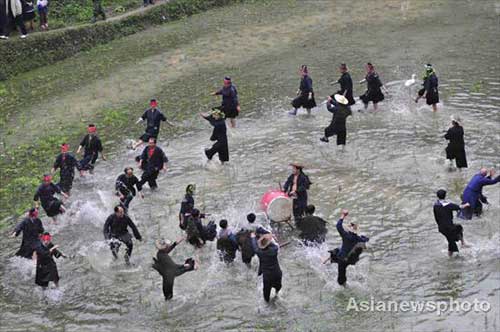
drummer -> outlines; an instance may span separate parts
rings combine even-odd
[[[303,171],[304,166],[299,163],[295,162],[290,164],[292,167],[292,174],[288,178],[284,186],[284,192],[288,194],[292,198],[293,202],[293,212],[294,220],[296,221],[304,216],[305,210],[307,206],[307,202],[308,198],[307,191],[312,183],[310,182],[309,178]]]

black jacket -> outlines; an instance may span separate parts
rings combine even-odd
[[[136,189],[133,187],[136,186],[139,181],[137,177],[133,174],[130,178],[126,174],[122,174],[116,179],[115,186],[115,191],[120,192],[125,195],[126,195],[130,192],[134,197],[136,194]],[[138,191],[140,191],[139,187],[138,189],[137,187]]]
[[[445,139],[449,140],[449,145],[453,147],[464,147],[465,143],[464,142],[464,132],[463,127],[459,126],[460,125],[456,125],[450,128],[449,128],[447,132],[444,137],[445,137]]]
[[[307,188],[308,190],[310,184],[311,184],[308,178],[305,174],[301,172],[298,177],[297,184],[297,188],[296,192],[297,196],[297,200],[302,201],[307,201],[308,196],[307,192]],[[284,185],[284,191],[288,194],[290,194],[292,190],[293,186],[294,175],[292,173],[288,178]]]
[[[56,159],[53,166],[54,169],[60,169],[60,175],[61,177],[68,176],[74,176],[74,169],[78,166],[78,162],[72,153],[60,153],[56,158]]]
[[[348,106],[355,104],[355,101],[353,97],[353,83],[350,75],[347,71],[341,75],[341,76],[338,81],[340,85],[340,90],[337,91],[337,95],[338,94],[344,95],[349,101]]]
[[[227,143],[227,129],[226,124],[224,119],[215,120],[212,116],[205,117],[205,119],[214,127],[213,130],[212,134],[210,138],[211,141],[217,141],[221,143]]]
[[[274,275],[281,272],[278,260],[278,246],[272,242],[269,246],[264,249],[261,249],[258,247],[256,238],[252,238],[252,243],[253,249],[259,258],[259,270],[258,274],[270,275]]]
[[[47,185],[45,184],[41,184],[38,188],[34,196],[34,201],[36,201],[40,200],[42,205],[45,209],[49,207],[50,203],[57,199],[53,196],[57,193],[61,193],[61,191],[60,187],[53,183],[51,183]]]
[[[302,77],[299,85],[300,95],[304,95],[303,96],[307,95],[311,92],[313,92],[313,83],[311,78],[307,75],[303,77]]]
[[[97,152],[102,152],[103,150],[102,144],[100,139],[97,135],[93,134],[94,135],[86,134],[80,143],[80,144],[84,149],[85,153],[83,154],[88,155],[94,155],[99,153]]]
[[[132,229],[135,239],[141,240],[142,238],[136,226],[130,218],[125,214],[121,219],[114,213],[109,216],[106,221],[104,227],[103,231],[105,239],[117,238],[128,233],[128,226]]]
[[[436,223],[438,224],[438,230],[445,230],[453,226],[453,211],[460,211],[460,207],[453,203],[437,200],[433,207],[433,211]]]
[[[157,146],[154,147],[154,152],[150,158],[148,152],[150,148],[148,145],[143,151],[141,155],[142,165],[142,170],[151,170],[158,171],[164,168],[164,163],[168,163],[168,159],[163,150]]]
[[[147,133],[155,136],[158,135],[160,129],[161,121],[165,121],[167,120],[163,113],[160,110],[156,108],[151,111],[151,109],[146,110],[143,114],[141,118],[147,121],[146,130]]]
[[[336,131],[345,131],[346,129],[346,121],[347,117],[351,115],[352,111],[347,106],[339,104],[335,102],[331,102],[333,103],[327,103],[327,109],[331,114],[332,112],[333,116],[331,122],[330,127]]]

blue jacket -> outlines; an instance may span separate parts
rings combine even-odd
[[[496,183],[500,182],[500,176],[498,176],[494,179],[491,179],[491,177],[479,174],[475,174],[468,184],[463,193],[463,203],[469,203],[473,210],[477,205],[477,203],[482,196],[482,190],[483,186],[496,184]]]
[[[232,84],[228,87],[224,87],[217,91],[215,95],[222,95],[222,106],[223,108],[232,109],[236,108],[239,104],[238,95],[236,87]]]
[[[338,254],[338,256],[343,258],[347,256],[358,242],[368,242],[369,238],[365,236],[359,236],[352,232],[348,232],[344,230],[343,225],[343,219],[339,219],[336,225],[336,227],[342,239],[342,245]]]

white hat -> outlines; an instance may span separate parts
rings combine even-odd
[[[334,97],[334,98],[337,102],[341,104],[346,105],[348,104],[348,99],[344,96],[339,94],[335,94]]]
[[[457,115],[452,115],[450,118],[452,122],[455,122],[459,124],[461,123],[461,120],[459,116]]]
[[[172,245],[172,242],[169,240],[160,239],[155,242],[156,247],[158,250],[162,250],[166,249]]]
[[[344,223],[344,227],[345,231],[350,232],[357,234],[359,233],[359,225],[355,223],[348,223],[346,226]],[[351,226],[354,225],[355,225],[355,227]]]

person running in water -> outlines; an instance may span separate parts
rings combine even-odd
[[[226,119],[229,119],[231,128],[236,128],[236,118],[239,114],[240,110],[240,106],[238,98],[238,93],[236,88],[234,84],[232,84],[231,78],[226,76],[223,82],[223,87],[212,94],[213,95],[222,95],[222,105],[216,108],[220,110],[224,113]]]
[[[459,251],[456,242],[460,241],[463,247],[466,247],[463,236],[463,227],[453,223],[453,211],[460,211],[470,205],[467,203],[460,206],[445,200],[446,196],[446,190],[441,189],[436,192],[438,198],[433,207],[434,218],[438,226],[439,232],[445,236],[448,242],[448,254],[451,258],[452,254]]]
[[[367,83],[367,90],[360,98],[364,105],[364,109],[366,110],[370,101],[373,103],[374,109],[376,112],[378,107],[378,103],[383,100],[385,97],[381,89],[382,87],[387,93],[387,90],[381,81],[379,76],[374,67],[371,63],[367,63],[365,67],[367,73],[364,79],[358,83],[360,84]]]
[[[70,146],[66,143],[61,144],[61,153],[57,156],[52,168],[51,173],[54,174],[57,169],[60,169],[60,180],[58,184],[62,191],[69,195],[72,188],[75,173],[75,169],[79,166],[78,162],[72,153],[69,152]]]
[[[324,137],[319,139],[323,142],[329,142],[328,138],[332,136],[337,135],[337,145],[341,146],[342,150],[344,149],[346,142],[347,131],[346,126],[346,118],[352,114],[350,107],[348,105],[349,102],[347,98],[340,94],[336,94],[333,101],[331,97],[328,97],[327,106],[327,110],[334,115],[329,126],[325,128],[324,133]]]
[[[272,234],[265,234],[260,237],[258,241],[257,241],[255,233],[251,233],[253,250],[259,258],[259,264],[258,275],[263,275],[263,296],[265,301],[269,302],[272,288],[275,288],[275,295],[277,296],[282,287],[282,272],[279,264],[278,257],[279,245],[274,242]]]
[[[474,214],[479,217],[482,213],[483,209],[483,204],[489,204],[487,198],[483,195],[482,190],[484,186],[492,185],[500,182],[500,175],[495,178],[495,171],[493,168],[488,171],[486,168],[481,168],[478,174],[474,175],[464,190],[462,197],[462,205],[467,203],[470,205],[460,211],[459,218],[470,220]]]
[[[349,73],[347,65],[343,63],[339,66],[339,70],[342,76],[336,81],[331,84],[340,84],[340,89],[335,94],[330,96],[332,100],[336,94],[343,95],[348,101],[348,106],[354,105],[355,101],[353,95],[353,84],[352,79]]]
[[[35,283],[43,288],[47,288],[50,282],[54,282],[57,289],[59,282],[59,276],[56,263],[53,258],[67,257],[57,249],[60,246],[52,244],[52,237],[50,233],[46,232],[41,237],[39,242],[35,247],[34,259],[36,262],[36,270]]]
[[[298,91],[297,92],[297,97],[292,101],[292,105],[294,109],[289,112],[290,115],[296,115],[298,108],[302,107],[306,109],[307,113],[310,114],[312,108],[316,107],[316,102],[314,96],[313,86],[313,82],[309,74],[308,68],[306,65],[302,65],[299,69],[299,74],[301,75],[301,79]]]
[[[148,142],[151,137],[157,139],[159,134],[161,122],[165,122],[173,127],[174,125],[168,121],[165,116],[158,107],[157,99],[151,99],[150,104],[150,108],[145,111],[142,116],[138,119],[136,123],[146,121],[146,128],[145,132],[139,139],[132,147],[134,150],[146,142]]]
[[[176,264],[168,254],[185,239],[181,238],[172,243],[171,241],[161,239],[156,241],[156,248],[158,249],[156,258],[152,258],[154,262],[151,267],[156,270],[162,276],[163,282],[163,292],[165,300],[167,301],[173,298],[173,287],[175,278],[187,272],[197,269],[197,265],[192,257],[185,260],[184,264]]]
[[[445,139],[449,141],[448,145],[445,150],[446,152],[446,157],[450,162],[450,166],[453,159],[455,159],[456,167],[460,169],[461,168],[467,168],[468,166],[466,158],[464,138],[464,132],[459,116],[452,116],[451,121],[450,127],[444,137]]]
[[[156,138],[150,137],[148,142],[148,146],[144,149],[139,159],[140,167],[143,171],[141,179],[137,185],[138,191],[142,190],[143,185],[147,182],[150,188],[153,190],[157,189],[158,187],[156,180],[158,176],[160,171],[167,172],[167,167],[168,159],[164,152],[161,148],[156,145]]]
[[[210,114],[206,114],[202,113],[200,115],[210,123],[214,127],[210,140],[215,142],[210,149],[205,149],[205,154],[208,160],[212,160],[212,157],[216,154],[218,154],[219,160],[223,164],[229,160],[229,154],[227,134],[227,130],[226,125],[224,119],[224,113],[219,110],[213,110]]]
[[[29,259],[32,259],[35,248],[40,241],[40,236],[44,233],[44,229],[41,221],[38,217],[38,209],[33,208],[29,210],[27,217],[17,224],[14,231],[11,235],[12,238],[17,237],[22,232],[23,234],[21,246],[15,255]]]
[[[116,195],[119,196],[121,204],[124,206],[127,211],[130,203],[136,194],[136,188],[133,186],[137,187],[137,191],[139,191],[142,199],[144,196],[138,186],[139,181],[137,177],[134,175],[132,167],[127,167],[122,174],[117,177],[115,184]]]
[[[423,88],[418,91],[418,95],[414,102],[418,103],[419,99],[425,96],[427,105],[431,105],[434,112],[438,111],[437,110],[437,103],[439,103],[438,80],[438,78],[431,64],[427,64],[425,67],[425,71],[423,77]]]
[[[82,149],[84,150],[84,154],[83,158],[79,163],[80,176],[84,176],[84,171],[90,171],[92,174],[94,167],[95,163],[100,153],[103,160],[107,160],[106,159],[103,152],[102,142],[96,133],[96,126],[93,124],[89,124],[87,129],[88,133],[82,140],[77,150],[77,154],[80,154]]]
[[[118,254],[121,243],[125,244],[127,248],[124,257],[126,264],[130,266],[130,259],[133,247],[132,237],[128,231],[129,226],[131,228],[134,236],[137,240],[142,241],[142,238],[136,226],[127,214],[126,216],[123,206],[117,205],[114,209],[114,213],[109,216],[106,221],[103,228],[104,238],[109,241],[110,248],[113,255],[114,259],[118,259]]]
[[[57,221],[56,216],[63,213],[66,211],[61,200],[60,200],[53,196],[57,193],[62,195],[64,198],[68,198],[68,196],[65,192],[61,191],[60,187],[52,183],[52,176],[49,174],[45,174],[43,177],[43,182],[38,188],[34,196],[35,208],[39,208],[39,201],[41,201],[41,204],[48,217],[52,217],[55,223]]]
[[[358,225],[354,223],[350,223],[345,230],[343,223],[349,212],[346,210],[342,210],[340,219],[338,221],[336,227],[342,239],[342,244],[340,248],[329,251],[330,255],[328,258],[323,261],[323,265],[329,262],[333,263],[334,262],[338,264],[338,276],[337,281],[339,285],[343,285],[347,282],[346,270],[349,265],[355,265],[359,259],[359,256],[366,247],[366,242],[368,242],[369,238],[362,235],[358,235],[359,231]]]
[[[299,163],[291,163],[292,169],[292,174],[288,178],[284,186],[284,192],[288,194],[293,200],[293,215],[296,223],[298,219],[303,217],[307,204],[308,196],[307,191],[312,183],[310,182],[309,178],[303,171],[304,166]]]
[[[179,214],[179,227],[183,230],[185,230],[187,226],[186,223],[188,217],[192,212],[194,208],[195,204],[194,198],[193,197],[195,193],[196,187],[194,184],[189,184],[186,188],[186,192],[184,198],[181,203],[181,206]]]

